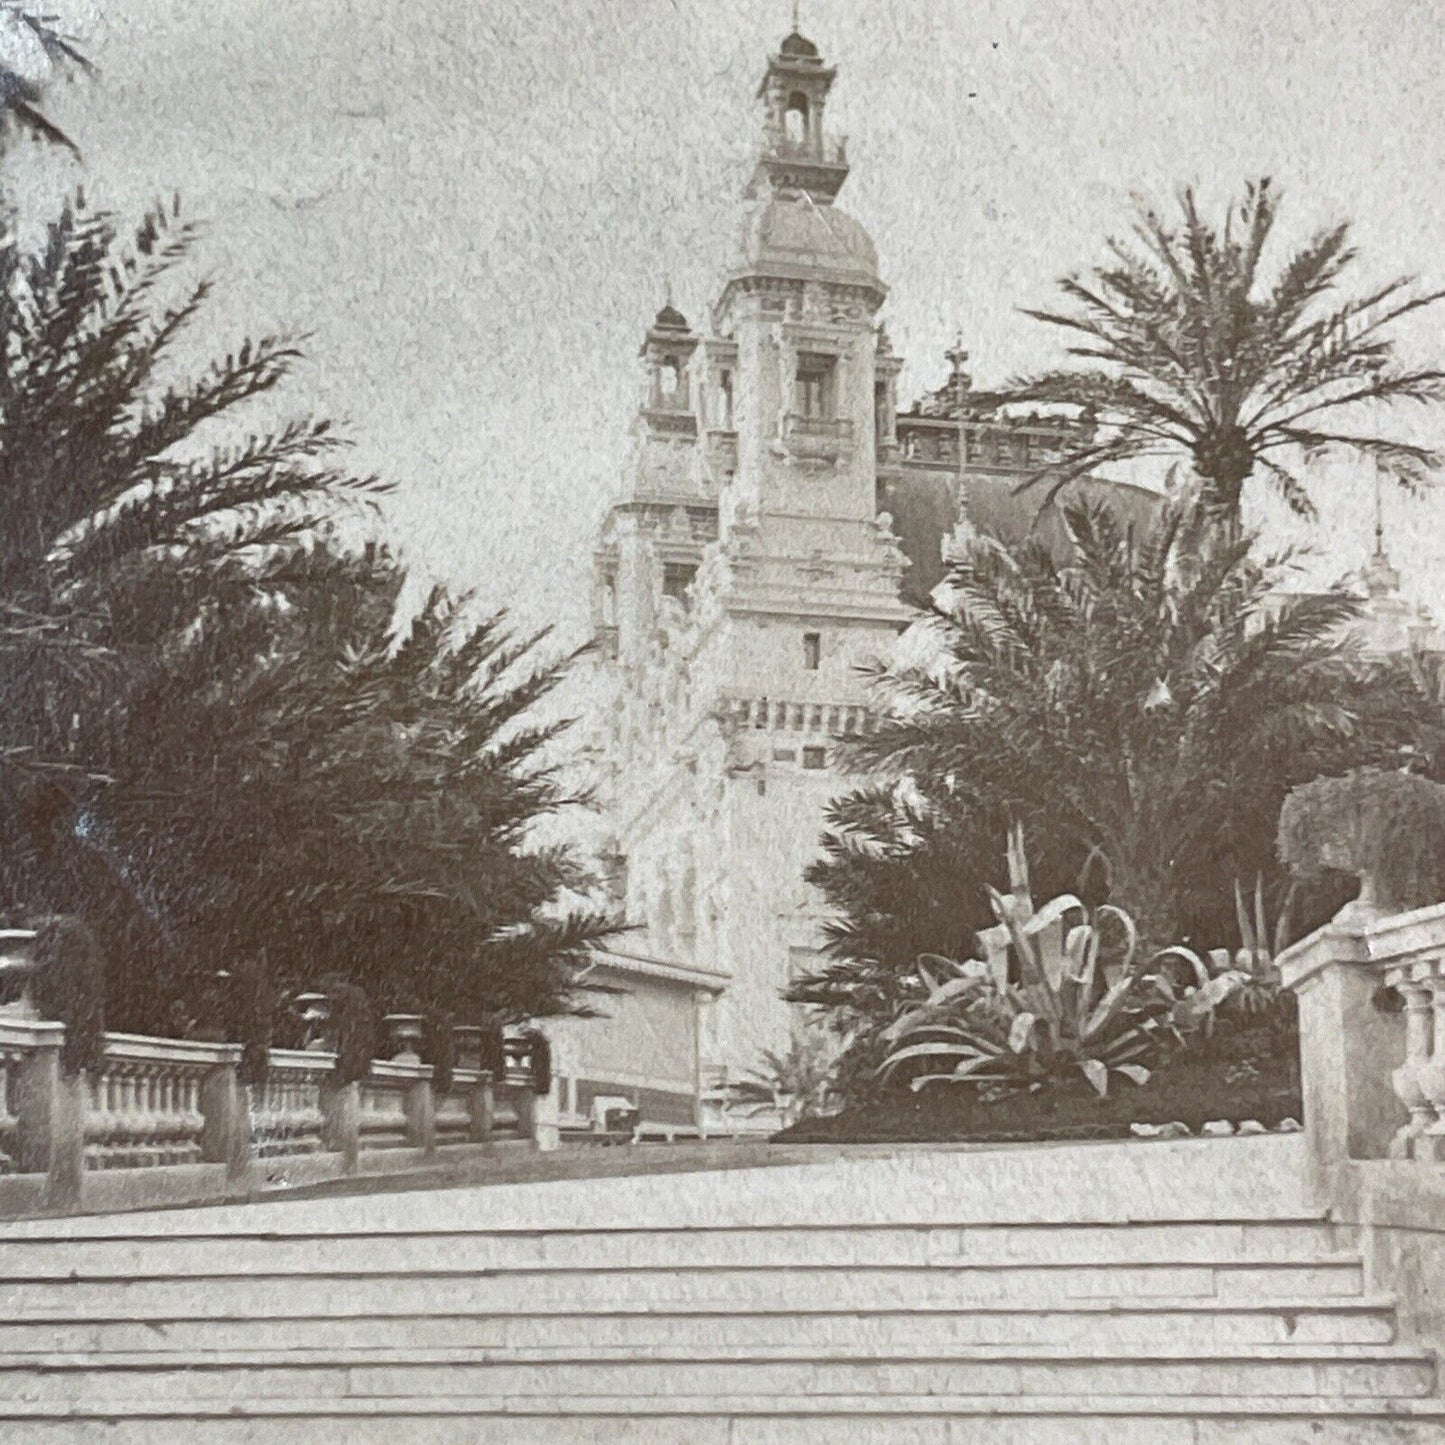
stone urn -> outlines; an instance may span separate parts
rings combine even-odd
[[[331,999],[328,995],[318,992],[308,992],[296,995],[292,1002],[292,1009],[300,1018],[305,1031],[303,1050],[313,1052],[324,1052],[332,1050],[333,1016]]]
[[[35,931],[23,929],[2,929],[0,933],[0,1015],[29,1020],[39,1017],[34,1000],[34,982],[40,966],[36,951],[37,935]]]
[[[457,1068],[472,1070],[481,1068],[483,1031],[480,1025],[458,1025],[453,1028],[452,1032],[454,1043],[454,1063]]]
[[[234,1017],[233,1003],[234,975],[228,970],[220,967],[211,973],[201,994],[195,1036],[200,1041],[221,1043],[228,1041],[228,1024]]]
[[[1278,843],[1280,856],[1296,877],[1309,878],[1330,870],[1354,875],[1359,881],[1359,894],[1339,916],[1368,920],[1445,901],[1445,786],[1414,774],[1362,768],[1339,778],[1321,778],[1290,791],[1281,812]]]
[[[392,1061],[400,1063],[414,1064],[421,1062],[419,1048],[423,1035],[423,1016],[419,1014],[407,1014],[397,1013],[386,1015],[383,1021],[390,1034],[392,1043]]]

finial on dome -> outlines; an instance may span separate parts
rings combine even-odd
[[[1384,555],[1384,538],[1382,489],[1378,462],[1375,468],[1375,527],[1376,553],[1379,557]]]
[[[964,345],[961,327],[956,333],[954,344],[945,354],[945,359],[951,364],[951,380],[963,389],[971,388],[971,379],[966,369],[970,354]]]
[[[1393,595],[1399,591],[1400,575],[1390,562],[1384,540],[1383,507],[1383,487],[1379,464],[1375,464],[1375,517],[1374,524],[1375,546],[1373,554],[1363,572],[1363,578],[1368,594],[1375,598]]]

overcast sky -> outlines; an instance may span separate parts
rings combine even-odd
[[[104,0],[59,0],[102,72],[56,102],[87,156],[82,177],[93,195],[128,210],[175,190],[208,226],[206,261],[220,283],[206,341],[282,327],[311,332],[311,361],[295,387],[296,403],[349,419],[362,464],[396,479],[395,525],[419,565],[574,632],[583,626],[592,541],[617,479],[635,398],[636,347],[670,277],[676,304],[700,321],[727,257],[758,128],[753,97],[767,56],[790,26],[784,0]],[[942,378],[941,353],[961,326],[982,384],[1053,358],[1052,337],[1014,309],[1046,300],[1053,277],[1094,259],[1136,191],[1164,197],[1186,181],[1221,199],[1254,174],[1282,182],[1293,234],[1344,216],[1356,221],[1363,282],[1404,271],[1445,286],[1445,130],[1439,119],[1445,29],[1431,0],[804,0],[803,27],[840,71],[829,122],[849,137],[853,173],[840,199],[878,241],[893,343],[909,360],[904,394]],[[1390,499],[1391,548],[1445,612],[1445,549],[1426,524],[1436,506]],[[1328,569],[1358,565],[1369,545],[1368,498],[1327,510]],[[1444,310],[1413,344],[1440,338]]]

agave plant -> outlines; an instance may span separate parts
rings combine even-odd
[[[1280,973],[1275,960],[1287,944],[1296,889],[1292,884],[1272,930],[1268,923],[1262,875],[1256,877],[1251,909],[1247,905],[1241,885],[1235,880],[1236,917],[1241,943],[1233,953],[1224,948],[1213,948],[1203,955],[1183,945],[1171,945],[1156,956],[1160,962],[1182,962],[1192,983],[1188,991],[1208,1008],[1204,1018],[1206,1029],[1213,1022],[1213,1008],[1227,1001],[1230,1007],[1251,1016],[1269,1012],[1281,997]]]
[[[982,960],[921,959],[918,971],[927,993],[923,1003],[902,1013],[883,1035],[891,1048],[880,1069],[886,1075],[919,1059],[949,1067],[915,1074],[910,1083],[915,1090],[937,1081],[969,1082],[999,1093],[1017,1088],[1036,1089],[1078,1071],[1102,1097],[1115,1074],[1141,1085],[1152,1076],[1148,1061],[1207,1019],[1240,982],[1234,971],[1212,977],[1201,960],[1195,979],[1180,990],[1169,978],[1165,954],[1141,957],[1138,930],[1127,912],[1107,904],[1089,911],[1077,896],[1065,893],[1034,909],[1021,828],[1013,827],[1008,842],[1009,893],[988,890],[996,925],[979,933]]]

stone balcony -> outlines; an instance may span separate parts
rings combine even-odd
[[[845,418],[819,418],[792,413],[785,416],[782,441],[785,451],[792,456],[807,460],[835,462],[851,454],[854,443],[854,430],[852,420]]]
[[[735,429],[709,428],[705,437],[706,461],[710,474],[715,478],[731,477],[737,469],[737,433]]]

